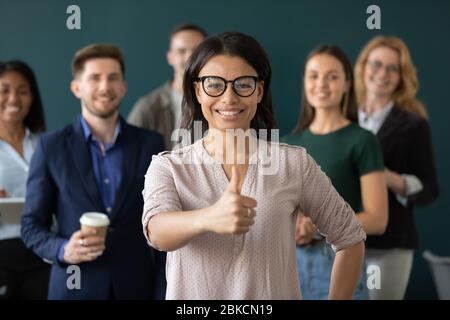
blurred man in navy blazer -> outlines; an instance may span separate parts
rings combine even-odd
[[[119,105],[126,91],[124,59],[120,50],[116,46],[95,44],[79,50],[72,61],[73,80],[70,89],[81,102],[81,114],[69,126],[41,137],[30,165],[25,210],[22,220],[22,234],[25,244],[43,259],[53,263],[49,286],[48,299],[159,299],[165,296],[164,255],[150,248],[146,243],[141,227],[141,218],[143,207],[142,191],[144,184],[144,176],[153,156],[164,149],[162,135],[128,125],[119,114]],[[111,222],[106,238],[80,230],[79,220],[82,214],[90,211],[102,212],[108,215]],[[51,229],[53,214],[57,223],[57,232]],[[103,254],[98,257],[95,253],[103,250]],[[76,264],[78,268],[69,267]]]

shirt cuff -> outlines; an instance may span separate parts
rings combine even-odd
[[[65,263],[64,258],[64,250],[69,241],[67,240],[65,240],[60,247],[59,250],[58,254],[58,258],[59,262],[64,263]]]
[[[400,204],[401,204],[405,207],[407,206],[408,202],[408,196],[421,192],[423,189],[423,185],[422,183],[417,176],[413,175],[405,174],[401,174],[401,175],[405,181],[405,192],[406,196],[401,196],[397,194],[396,197]]]

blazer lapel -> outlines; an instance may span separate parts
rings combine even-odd
[[[111,216],[114,217],[120,210],[128,196],[128,194],[132,188],[131,189],[132,182],[133,184],[137,165],[137,155],[139,148],[138,142],[135,137],[132,136],[127,123],[121,119],[122,123],[121,144],[123,149],[122,172],[122,181],[116,195]]]
[[[71,152],[75,168],[78,170],[78,174],[83,183],[84,188],[95,208],[102,209],[104,213],[104,207],[96,181],[92,166],[91,156],[86,142],[84,138],[79,116],[77,117],[73,123],[73,132],[68,138],[68,145]]]
[[[394,105],[394,106],[391,111],[386,118],[384,122],[380,128],[377,134],[378,138],[381,140],[385,139],[385,138],[390,136],[390,135],[401,123],[401,114],[399,111],[398,107]]]

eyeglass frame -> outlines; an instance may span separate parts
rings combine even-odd
[[[381,70],[383,68],[385,69],[387,73],[391,74],[392,73],[400,73],[400,66],[392,65],[384,65],[381,61],[377,60],[367,60],[366,62],[372,70],[377,71]],[[374,63],[378,63],[380,65],[374,65]]]
[[[226,91],[228,87],[228,83],[232,83],[232,88],[234,93],[243,98],[252,96],[255,92],[257,87],[257,84],[260,80],[258,76],[254,76],[246,75],[245,76],[241,76],[236,78],[233,80],[228,80],[222,77],[218,76],[204,76],[196,78],[195,81],[200,82],[201,82],[202,86],[202,88],[205,94],[211,97],[218,97],[223,95]],[[207,92],[204,86],[204,81],[208,78],[217,78],[222,80],[225,84],[223,91],[220,94],[216,95],[212,95],[208,93]],[[235,87],[234,83],[238,80],[243,78],[251,78],[255,81],[255,86],[252,92],[248,95],[242,96],[244,95],[239,94],[235,88]]]

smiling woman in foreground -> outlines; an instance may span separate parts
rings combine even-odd
[[[160,154],[153,159],[146,176],[144,194],[143,230],[151,246],[167,252],[167,299],[301,299],[297,273],[294,235],[297,211],[307,212],[320,231],[337,252],[332,273],[329,298],[348,299],[352,297],[362,266],[365,234],[352,209],[338,194],[327,177],[303,148],[269,142],[270,160],[277,170],[268,174],[261,156],[261,145],[265,145],[258,133],[260,129],[273,129],[275,125],[270,91],[271,69],[265,50],[252,37],[239,33],[224,33],[204,40],[192,55],[187,65],[184,80],[184,98],[187,106],[182,125],[192,131],[195,121],[200,121],[208,131],[203,138],[184,148]]]

